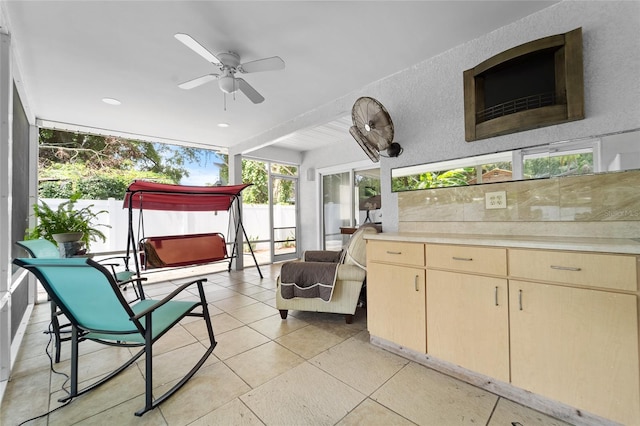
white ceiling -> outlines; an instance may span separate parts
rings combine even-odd
[[[551,5],[549,1],[201,1],[0,1],[3,24],[9,28],[16,54],[21,86],[26,94],[30,112],[41,120],[174,141],[190,145],[223,148],[249,143],[255,138],[282,125],[378,80]],[[241,93],[226,96],[226,112],[222,94],[215,81],[191,90],[178,89],[177,84],[218,70],[173,37],[178,32],[189,34],[213,53],[235,51],[245,62],[278,55],[287,63],[285,70],[241,75],[267,99],[262,104],[253,104]],[[321,141],[332,142],[338,137],[348,137],[349,111],[339,111],[336,117],[348,117],[319,128],[305,129],[295,137],[280,134],[276,145],[301,151],[317,147]],[[106,96],[123,102],[118,106],[107,105],[100,100]],[[231,124],[228,128],[218,128],[220,122]]]

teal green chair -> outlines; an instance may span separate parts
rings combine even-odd
[[[55,244],[47,240],[43,239],[32,239],[34,240],[17,241],[16,244],[28,252],[31,257],[36,258],[60,258],[60,254],[59,250]]]
[[[38,258],[61,258],[58,247],[50,241],[45,239],[34,239],[32,240],[17,241],[16,244],[25,250],[31,257]],[[115,256],[99,260],[100,263],[111,268],[112,273],[118,282],[123,282],[132,279],[135,273],[129,270],[128,265],[128,256]],[[121,266],[120,263],[123,263],[125,269],[121,271],[116,271],[116,267]],[[116,259],[122,259],[122,262],[114,263],[112,262]]]
[[[56,258],[60,258],[60,252],[57,246],[49,240],[43,239],[34,239],[32,240],[17,241],[15,244],[22,248],[33,258],[45,258],[49,259]],[[133,282],[132,280],[134,273],[128,270],[128,257],[123,256],[119,257],[112,257],[99,261],[105,266],[109,266],[113,275],[120,286],[126,290],[128,284]],[[63,337],[62,334],[64,328],[68,327],[68,324],[61,325],[59,318],[62,312],[57,309],[55,302],[51,301],[51,323],[54,340],[55,351],[54,358],[56,364],[60,361],[61,347],[62,342],[70,340],[70,337]],[[117,263],[103,263],[108,261],[111,262],[115,259],[124,259],[125,270],[116,272]],[[136,297],[139,297],[136,287],[133,288],[136,292]]]
[[[51,298],[71,323],[71,354],[70,395],[58,401],[64,402],[81,395],[105,383],[131,365],[145,354],[145,406],[134,414],[140,416],[159,405],[184,385],[204,363],[216,346],[203,286],[206,279],[199,279],[182,285],[161,300],[146,299],[139,284],[140,299],[132,303],[126,301],[116,281],[108,269],[93,260],[85,258],[63,258],[53,259],[31,258],[16,258],[13,263],[30,271],[39,279]],[[202,317],[205,321],[209,339],[209,346],[204,354],[187,374],[174,386],[162,395],[153,400],[153,344],[186,316]],[[90,340],[112,346],[129,347],[143,347],[132,358],[108,375],[81,390],[78,389],[78,347],[81,340]],[[173,300],[181,293],[193,285],[197,286],[199,301]]]

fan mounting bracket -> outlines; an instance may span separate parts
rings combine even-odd
[[[237,53],[233,52],[223,52],[225,53],[220,53],[215,56],[220,60],[223,68],[231,68],[235,70],[240,64],[240,57]]]

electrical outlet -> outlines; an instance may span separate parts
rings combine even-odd
[[[497,191],[495,192],[489,192],[485,193],[485,209],[507,209],[507,204],[506,191]]]

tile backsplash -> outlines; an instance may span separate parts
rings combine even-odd
[[[460,187],[431,189],[398,193],[399,232],[433,232],[493,234],[581,236],[617,238],[640,238],[640,170],[536,180],[519,181]],[[485,209],[485,193],[505,191],[507,204],[505,209]]]

